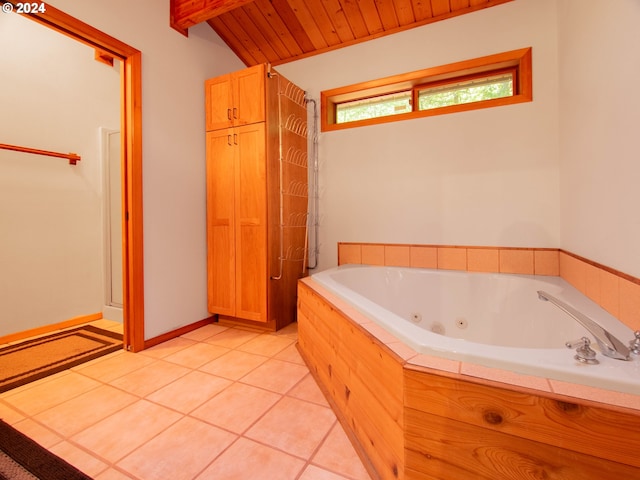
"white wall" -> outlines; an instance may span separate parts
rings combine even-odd
[[[520,0],[332,52],[279,66],[281,72],[318,99],[320,91],[364,81],[526,47],[533,47],[534,101],[530,103],[323,133],[320,137],[320,270],[336,264],[336,243],[341,241],[504,246],[558,247],[560,243],[558,144],[558,105],[557,6],[555,0]]]
[[[143,173],[145,317],[145,338],[151,338],[208,317],[206,298],[206,228],[204,90],[204,79],[244,67],[243,65],[207,24],[191,27],[188,39],[169,27],[169,0],[99,0],[88,2],[73,0],[54,0],[54,6],[142,51]]]
[[[321,134],[321,258],[320,269],[336,264],[336,241],[346,241],[560,247],[640,277],[638,201],[636,139],[640,99],[628,90],[639,73],[640,63],[632,53],[638,50],[639,5],[636,0],[592,0],[593,8],[585,8],[583,0],[521,0],[277,67],[283,74],[318,98],[321,90],[529,46],[533,47],[534,99],[531,103]],[[143,51],[143,137],[145,268],[145,338],[150,338],[206,317],[206,268],[203,80],[244,66],[206,24],[192,28],[188,40],[168,27],[169,1],[54,0],[54,6]],[[36,188],[62,172],[48,160],[36,170],[47,175],[28,177]],[[66,198],[75,190],[92,191],[93,180],[76,179],[76,184],[64,189]],[[612,82],[619,88],[594,102],[592,92]],[[56,244],[33,238],[34,246],[48,249],[41,258],[49,257]],[[21,118],[1,115],[2,133]],[[88,203],[75,206],[88,217],[100,211]],[[34,132],[16,128],[15,144]],[[17,97],[5,94],[2,98],[3,111]],[[0,193],[11,188],[3,171]],[[42,62],[61,62],[56,58],[43,58]],[[87,276],[101,267],[87,267]]]
[[[561,140],[560,144],[561,176],[562,248],[640,278],[640,215],[637,208],[640,204],[640,145],[638,141],[640,128],[640,98],[637,81],[640,75],[640,3],[636,0],[590,1],[587,9],[583,0],[559,0],[560,46],[559,50],[560,72]]]
[[[67,160],[0,150],[0,336],[63,321],[74,317],[101,312],[103,305],[102,184],[99,127],[120,128],[120,85],[118,69],[93,61],[93,50],[23,17],[13,14],[0,14],[0,21],[0,97],[0,142],[46,150],[78,153],[83,159],[74,167]]]
[[[150,338],[208,317],[206,302],[205,165],[204,114],[204,79],[244,67],[243,65],[206,23],[190,29],[190,37],[186,38],[169,27],[169,1],[145,0],[99,0],[88,2],[73,0],[53,0],[51,4],[69,14],[142,51],[143,171],[145,318],[145,338]]]

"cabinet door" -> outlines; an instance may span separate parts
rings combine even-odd
[[[264,64],[256,66],[232,73],[207,80],[205,84],[206,130],[209,131],[256,123],[265,121],[265,77],[266,73]]]
[[[257,123],[265,121],[265,66],[261,64],[234,73],[234,105],[231,113],[235,126]]]
[[[233,126],[233,79],[232,75],[228,74],[205,81],[206,130],[208,131],[223,129]]]
[[[238,152],[235,181],[236,199],[235,217],[236,231],[236,317],[258,321],[267,321],[267,243],[266,166],[265,123],[258,123],[237,128],[237,146]]]
[[[208,309],[212,313],[235,316],[236,293],[235,272],[235,187],[235,161],[238,148],[233,144],[234,134],[233,129],[208,132],[206,138],[207,222],[208,300]]]

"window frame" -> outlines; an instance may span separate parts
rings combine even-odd
[[[321,92],[321,131],[330,131],[432,116],[533,101],[532,86],[532,48],[529,47],[478,58],[360,83]],[[423,110],[416,110],[418,90],[433,86],[459,82],[465,79],[476,78],[510,70],[514,70],[514,92],[512,96]],[[398,114],[336,124],[337,105],[345,102],[369,98],[402,91],[412,91],[412,111]]]

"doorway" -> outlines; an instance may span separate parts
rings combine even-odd
[[[107,62],[117,59],[122,62],[120,74],[121,82],[120,94],[121,100],[120,151],[122,198],[122,275],[124,339],[125,349],[136,352],[144,349],[144,313],[142,191],[142,171],[141,52],[111,36],[63,12],[48,4],[44,4],[43,11],[24,15],[28,18],[95,49],[96,59]],[[6,0],[0,0],[0,4],[11,3]]]
[[[101,133],[103,180],[103,223],[104,237],[103,241],[104,265],[104,296],[103,317],[122,323],[123,319],[123,297],[122,242],[123,235],[122,230],[122,196],[121,173],[121,135],[119,130],[113,130],[102,128]]]

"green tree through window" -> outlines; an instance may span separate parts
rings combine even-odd
[[[411,91],[397,93],[391,94],[339,104],[337,107],[337,123],[343,123],[372,118],[376,118],[404,113],[411,111]]]
[[[508,97],[513,95],[513,76],[510,74],[506,74],[451,84],[447,84],[443,86],[427,88],[419,90],[418,97],[418,110],[424,110],[448,106],[475,102],[499,98]]]

